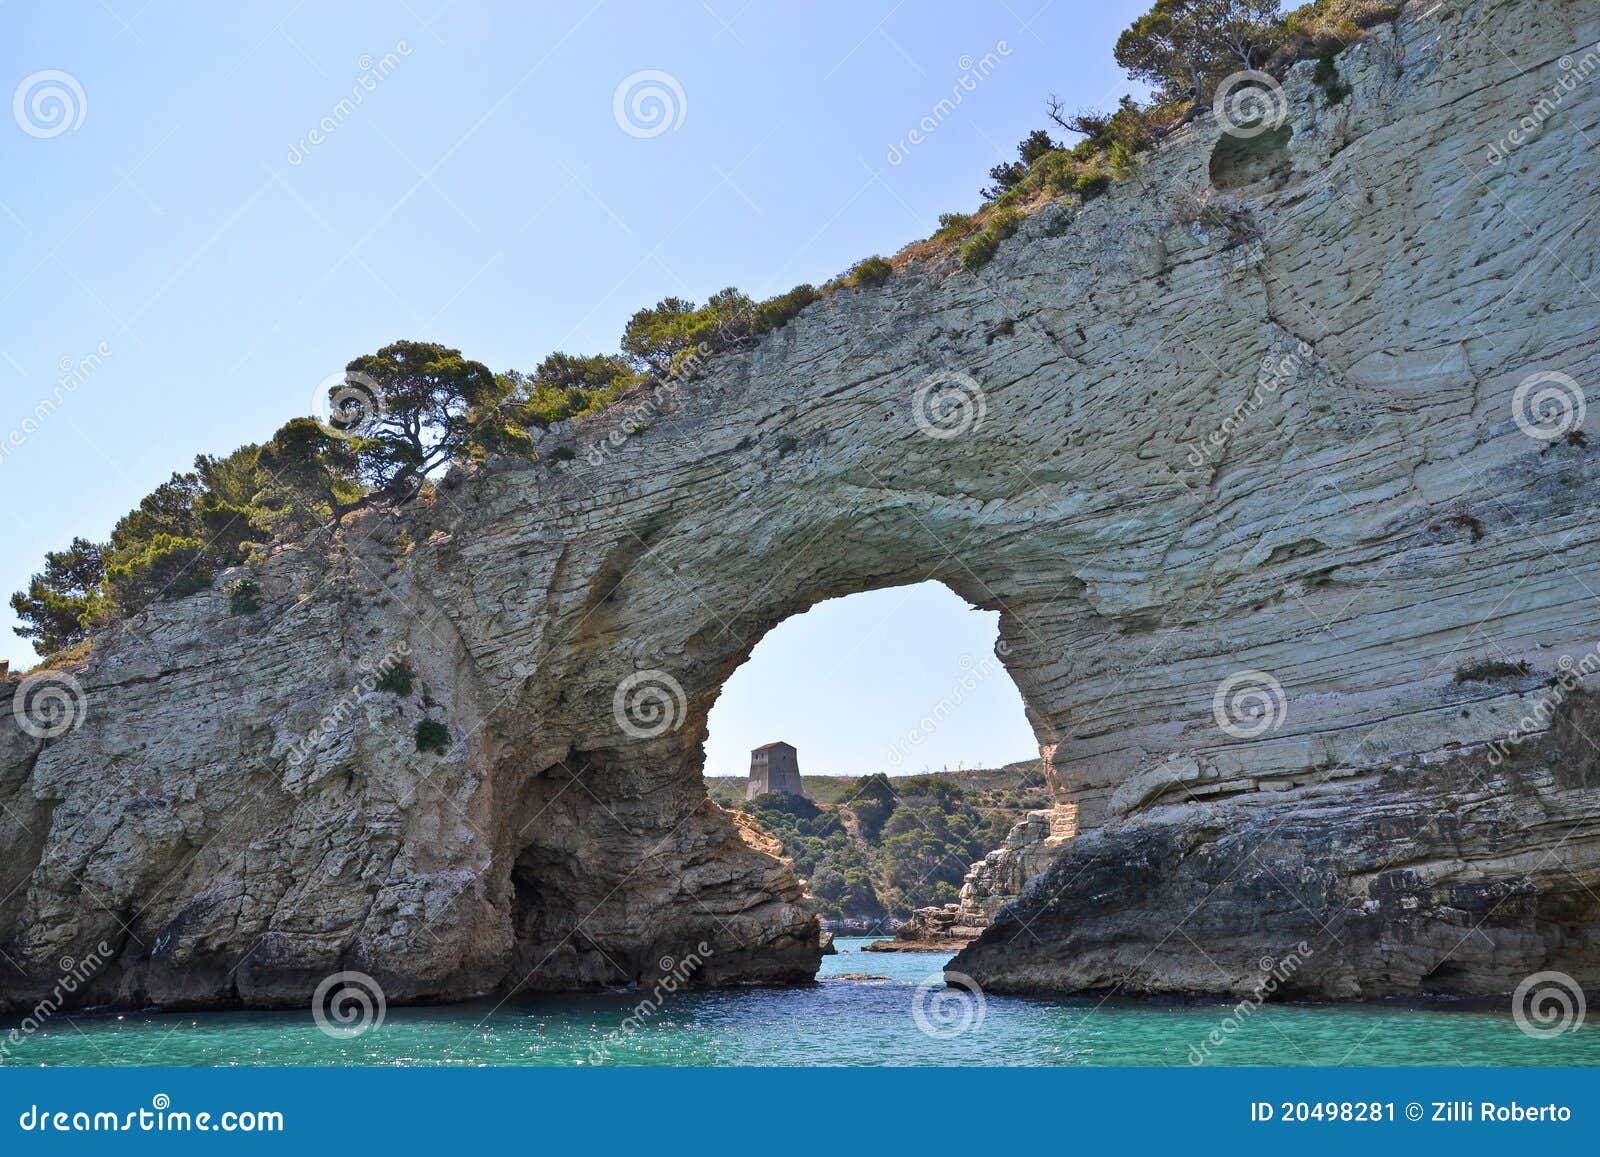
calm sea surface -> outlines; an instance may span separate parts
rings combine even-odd
[[[1234,1006],[1217,1003],[1164,1004],[986,997],[919,989],[949,958],[943,954],[872,954],[859,951],[865,940],[839,940],[841,954],[825,958],[819,984],[808,988],[734,990],[669,996],[657,1012],[635,1018],[631,1031],[619,1029],[649,992],[521,999],[499,1006],[490,1001],[444,1008],[390,1008],[382,1025],[352,1039],[333,1039],[319,1029],[308,1012],[56,1016],[40,1031],[9,1044],[6,1065],[455,1065],[571,1066],[601,1063],[631,1065],[1189,1065],[1197,1056],[1210,1065],[1600,1065],[1600,1009],[1587,1026],[1552,1039],[1531,1039],[1505,1011],[1433,1006],[1265,1006],[1229,1033],[1223,1027]],[[0,1021],[0,1041],[19,1023]],[[847,974],[870,974],[881,979],[846,979]],[[1224,1043],[1206,1046],[1214,1029]]]

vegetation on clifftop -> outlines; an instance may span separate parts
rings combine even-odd
[[[731,286],[700,304],[670,296],[632,315],[613,354],[551,353],[530,373],[513,370],[497,373],[443,345],[402,340],[354,360],[330,387],[325,418],[294,418],[263,444],[246,445],[221,458],[199,455],[190,471],[173,474],[117,523],[105,543],[75,537],[65,549],[46,553],[43,567],[10,602],[22,624],[17,631],[49,656],[80,648],[93,630],[130,616],[153,602],[208,590],[220,570],[247,562],[268,543],[294,540],[361,507],[402,504],[421,494],[444,467],[497,455],[532,458],[534,431],[598,411],[647,382],[693,377],[703,359],[781,328],[823,294],[882,285],[907,261],[958,252],[964,269],[981,270],[1033,207],[1068,196],[1086,202],[1138,171],[1138,154],[1204,106],[1220,79],[1241,68],[1280,71],[1298,59],[1318,58],[1317,80],[1330,104],[1348,96],[1332,54],[1398,13],[1398,6],[1367,0],[1316,0],[1280,16],[1276,0],[1158,0],[1116,42],[1116,57],[1131,76],[1150,85],[1154,98],[1145,106],[1125,95],[1114,110],[1068,113],[1051,97],[1046,114],[1056,127],[1082,139],[1068,148],[1037,128],[1019,142],[1016,159],[994,165],[978,212],[942,214],[934,235],[889,260],[872,255],[820,290],[806,283],[760,303]],[[570,461],[572,448],[558,445],[550,458]]]

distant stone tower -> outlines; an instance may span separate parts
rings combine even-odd
[[[797,749],[786,742],[778,741],[757,748],[752,751],[746,799],[770,792],[777,792],[804,797],[804,793],[797,761]]]

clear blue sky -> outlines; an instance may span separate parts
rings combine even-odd
[[[699,299],[730,283],[760,297],[833,276],[870,252],[888,253],[931,232],[940,211],[973,209],[988,167],[1012,156],[1053,91],[1071,107],[1110,103],[1132,87],[1110,58],[1115,35],[1146,3],[749,3],[505,5],[433,0],[327,5],[283,2],[206,5],[116,0],[77,4],[5,3],[0,75],[5,95],[45,69],[69,73],[70,129],[43,137],[61,125],[28,99],[62,80],[36,77],[0,130],[0,468],[0,594],[21,588],[45,552],[78,534],[99,538],[142,496],[199,452],[225,453],[308,411],[315,386],[353,357],[401,337],[445,342],[494,367],[531,369],[549,350],[611,351],[630,312],[669,293]],[[672,125],[652,136],[626,133],[613,112],[619,83],[644,69],[671,75]],[[887,154],[989,54],[993,67],[924,141],[891,165]],[[959,656],[975,614],[930,603],[919,630]],[[879,741],[837,736],[802,749],[842,771],[865,765]],[[860,624],[821,614],[797,654],[819,660]],[[63,364],[100,363],[39,422],[29,416],[57,392]],[[32,662],[7,607],[0,615],[0,657]],[[929,764],[981,760],[973,750],[931,748]],[[995,758],[1018,754],[997,740]]]
[[[999,614],[979,611],[938,582],[927,582],[828,600],[772,629],[728,682],[710,715],[706,773],[746,775],[751,747],[780,738],[797,746],[802,773],[907,774],[928,770],[991,767],[1039,755],[1017,688],[994,655]]]

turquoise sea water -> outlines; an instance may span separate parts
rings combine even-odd
[[[38,1032],[9,1045],[7,1065],[449,1065],[573,1066],[578,1065],[1189,1065],[1215,1029],[1222,1037],[1203,1062],[1216,1065],[1600,1065],[1600,1023],[1550,1039],[1534,1039],[1520,1031],[1507,1008],[1471,1009],[1448,1006],[1267,1005],[1229,1032],[1222,1026],[1235,1007],[1220,1001],[1177,1004],[1121,1001],[1027,999],[918,988],[920,982],[939,975],[947,954],[862,954],[863,940],[839,940],[840,955],[826,957],[817,986],[787,989],[740,989],[669,996],[657,1012],[637,1017],[632,1031],[618,1031],[649,992],[534,998],[430,1008],[390,1008],[380,1026],[352,1039],[332,1039],[317,1028],[309,1012],[57,1015]],[[842,979],[855,972],[884,979]],[[0,1023],[0,1035],[18,1022]]]

